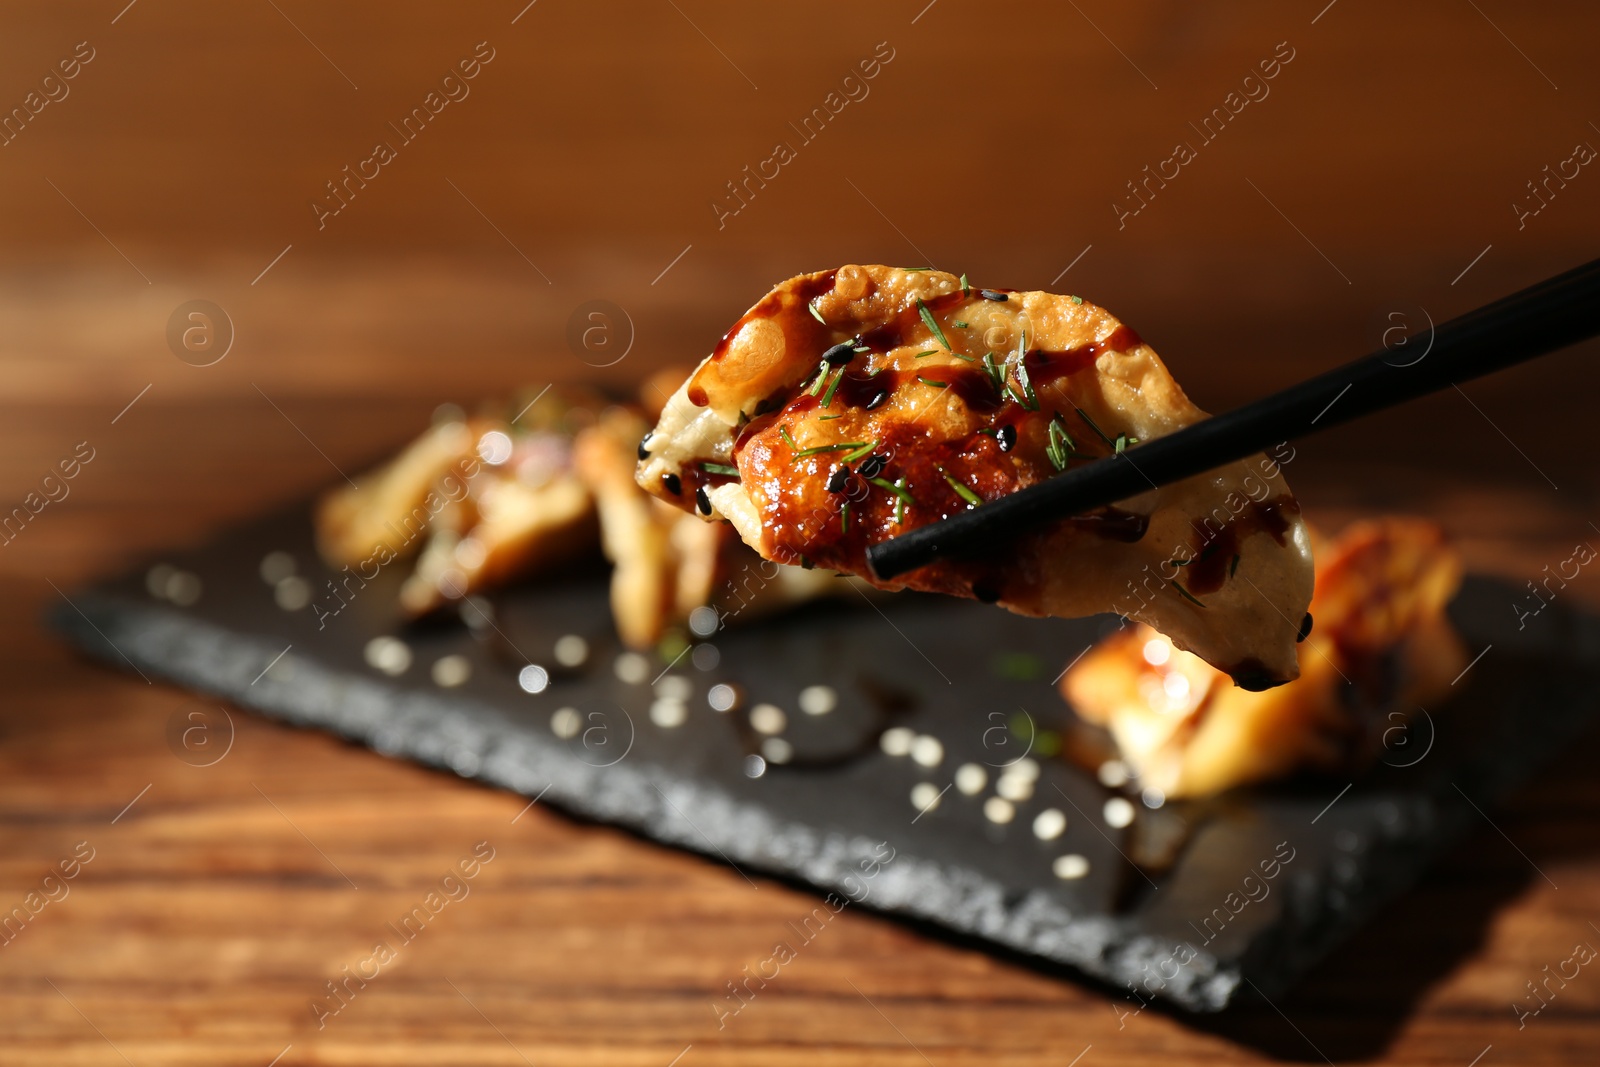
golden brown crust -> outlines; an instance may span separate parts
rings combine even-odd
[[[852,265],[783,282],[744,316],[666,404],[637,476],[646,490],[689,510],[699,491],[766,558],[846,571],[886,588],[913,588],[992,600],[1023,614],[1081,615],[1110,610],[1149,621],[1210,661],[1259,685],[1281,681],[1295,674],[1294,638],[1311,591],[1310,542],[1276,463],[1260,456],[1023,537],[985,559],[935,563],[892,582],[877,582],[864,561],[867,546],[1022,488],[1133,441],[1161,436],[1203,418],[1150,348],[1106,310],[1073,296],[972,289],[943,272]],[[831,350],[835,366],[818,363]]]
[[[1221,674],[1191,655],[1173,649],[1148,626],[1130,627],[1111,636],[1085,655],[1064,677],[1061,691],[1081,719],[1108,729],[1141,783],[1172,797],[1206,796],[1239,785],[1276,779],[1301,769],[1354,772],[1371,762],[1387,734],[1394,737],[1417,708],[1443,698],[1467,656],[1444,611],[1461,579],[1461,560],[1435,524],[1413,520],[1386,519],[1355,524],[1319,551],[1317,589],[1311,607],[1316,626],[1302,647],[1300,679],[1268,692],[1253,693],[1229,687]]]

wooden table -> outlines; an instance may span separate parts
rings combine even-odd
[[[97,56],[1,156],[0,505],[16,503],[82,441],[96,451],[67,496],[0,548],[0,910],[22,905],[58,862],[94,855],[0,950],[0,1064],[683,1064],[1195,1064],[1293,1061],[1453,1065],[1591,1062],[1600,1043],[1600,980],[1587,968],[1521,1029],[1511,1007],[1581,942],[1600,945],[1600,737],[1588,735],[1287,997],[1216,1020],[1183,1019],[864,912],[846,911],[724,1029],[712,1007],[815,898],[486,789],[236,712],[234,747],[213,767],[175,758],[165,733],[185,694],[81,661],[37,623],[75,585],[299,497],[405,440],[441,401],[471,402],[518,384],[598,378],[622,387],[669,360],[694,359],[773,279],[842,260],[934,261],[1012,286],[1078,288],[1135,322],[1206,408],[1221,409],[1376,345],[1396,312],[1442,318],[1595,254],[1600,180],[1584,171],[1520,229],[1508,204],[1593,130],[1595,12],[1491,5],[1255,4],[1202,15],[1187,5],[1027,4],[981,16],[952,0],[776,13],[711,2],[392,13],[387,6],[139,4],[38,12],[0,36],[7,102],[88,38]],[[1306,442],[1289,475],[1315,520],[1329,527],[1376,509],[1434,515],[1460,540],[1474,568],[1526,581],[1600,533],[1593,451],[1594,345]],[[308,206],[324,185],[482,39],[499,49],[472,92],[322,229]],[[1284,39],[1298,51],[1261,100],[1120,230],[1113,199]],[[720,229],[711,201],[884,39],[896,57],[799,159]],[[495,854],[459,900],[320,1026],[313,1002],[481,841]],[[178,361],[164,339],[171,311],[195,297],[221,303],[238,332],[227,358],[203,369]],[[628,359],[604,370],[565,343],[568,316],[596,296],[626,308],[637,337]],[[1600,604],[1600,583],[1586,571],[1563,595]]]

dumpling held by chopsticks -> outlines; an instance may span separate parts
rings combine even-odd
[[[649,492],[712,520],[727,519],[764,558],[853,573],[886,589],[910,588],[993,601],[1019,614],[1073,617],[1111,611],[1148,623],[1249,688],[1265,688],[1297,677],[1296,646],[1312,591],[1310,538],[1276,460],[1258,455],[1103,509],[1005,538],[980,555],[939,561],[886,583],[866,564],[867,547],[1203,419],[1151,348],[1107,311],[1078,297],[974,288],[947,272],[849,265],[782,282],[741,318],[671,398],[642,446],[637,480]]]

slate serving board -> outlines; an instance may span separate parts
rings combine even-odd
[[[597,566],[499,595],[489,627],[446,620],[404,629],[393,612],[400,564],[350,594],[336,615],[280,608],[260,568],[268,552],[288,552],[325,609],[338,606],[312,546],[308,509],[298,508],[230,533],[208,548],[161,561],[192,577],[183,606],[149,591],[146,569],[75,593],[50,622],[89,654],[297,724],[326,729],[387,754],[454,771],[739,867],[787,878],[1124,988],[1143,1001],[1154,995],[1196,1012],[1219,1011],[1245,992],[1276,996],[1383,901],[1415,880],[1428,860],[1484,818],[1480,812],[1592,721],[1600,690],[1600,620],[1555,606],[1519,631],[1508,585],[1471,577],[1451,609],[1472,655],[1493,645],[1457,685],[1460,695],[1387,738],[1381,765],[1358,780],[1318,780],[1233,795],[1217,803],[1139,809],[1132,827],[1108,825],[1103,808],[1115,792],[1062,759],[1045,759],[1032,795],[1005,825],[983,815],[1000,771],[1028,747],[1011,724],[1025,711],[1026,732],[1055,729],[1068,715],[1051,679],[1115,620],[1031,620],[975,603],[907,594],[815,605],[780,619],[728,625],[670,667],[653,656],[642,684],[618,679],[604,568]],[[740,687],[746,709],[764,701],[785,710],[793,763],[752,766],[748,711],[715,712],[706,695],[718,683]],[[933,768],[881,751],[878,734],[893,724],[939,739],[944,756]],[[1136,836],[1184,827],[1184,849],[1166,870],[1135,868]],[[400,634],[414,656],[409,669],[395,677],[369,666],[363,651],[374,636]],[[658,674],[689,688],[686,719],[674,727],[651,721]],[[453,688],[435,684],[430,665],[451,653],[467,657],[472,676]],[[559,671],[551,650],[568,633],[589,642],[587,666]],[[797,694],[818,683],[837,691],[838,707],[823,716],[800,711]],[[974,797],[946,787],[964,762],[984,766],[989,784]],[[1046,842],[1032,832],[1036,813],[1051,806],[1067,816],[1066,832]],[[529,694],[516,680],[520,659],[549,668],[548,688]],[[1063,881],[1052,865],[1068,853],[1087,860],[1087,875]],[[551,727],[555,711],[574,708],[582,729],[565,740]],[[921,811],[909,798],[922,781],[944,790],[936,807]]]

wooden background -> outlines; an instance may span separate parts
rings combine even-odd
[[[82,840],[96,857],[0,954],[0,1064],[643,1064],[972,1064],[1358,1062],[1449,1065],[1590,1062],[1600,1041],[1600,980],[1587,969],[1521,1030],[1510,1006],[1583,940],[1600,945],[1600,738],[1588,736],[1287,998],[1200,1025],[1061,980],[871,915],[847,912],[724,1031],[709,1006],[814,898],[535,807],[513,823],[525,801],[238,714],[235,748],[213,768],[187,767],[166,748],[165,724],[185,695],[82,663],[36,623],[61,591],[303,494],[408,438],[440,401],[470,403],[517,385],[598,378],[624,388],[663,363],[696,358],[772,281],[846,260],[936,264],[989,284],[1076,290],[1115,310],[1159,349],[1202,406],[1220,410],[1377,346],[1387,326],[1438,321],[1596,254],[1600,177],[1585,168],[1520,227],[1512,204],[1581,142],[1600,144],[1593,6],[1474,0],[1182,4],[906,2],[764,6],[697,0],[420,5],[100,0],[0,8],[0,109],[18,106],[83,41],[95,56],[0,154],[0,503],[9,510],[83,440],[97,453],[70,490],[0,551],[0,909],[18,904]],[[1450,527],[1476,568],[1524,582],[1596,539],[1592,344],[1304,443],[1290,476],[1312,516],[1329,527],[1375,509],[1432,515]],[[462,900],[321,1031],[309,1000],[479,840],[497,854]],[[485,40],[495,58],[321,230],[310,202]],[[1284,41],[1294,60],[1121,229],[1112,203]],[[713,203],[882,43],[894,56],[813,142],[720,228]],[[224,307],[236,333],[226,359],[201,369],[176,359],[164,336],[173,309],[199,297]],[[570,315],[593,298],[621,307],[616,365],[565,341]],[[1587,571],[1562,594],[1600,603]]]

